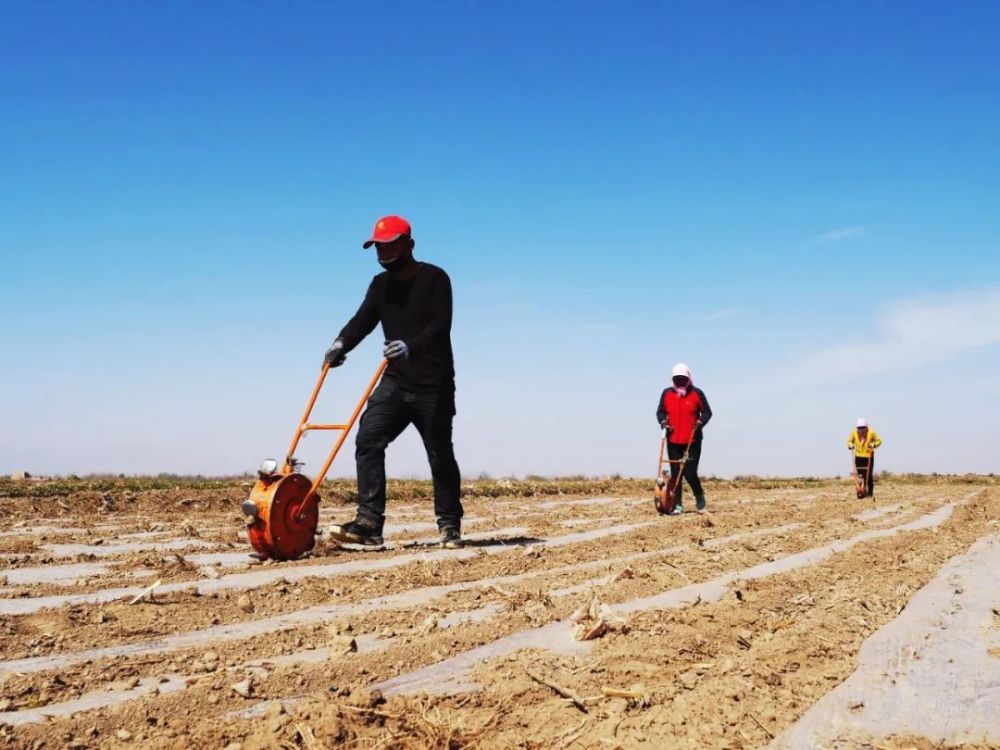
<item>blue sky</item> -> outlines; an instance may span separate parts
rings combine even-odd
[[[717,412],[706,439],[704,473],[827,474],[846,471],[849,427],[861,413],[885,436],[884,469],[995,472],[1000,426],[1000,47],[995,43],[1000,7],[991,2],[669,3],[8,3],[0,11],[0,248],[3,263],[0,470],[236,473],[283,452],[326,346],[356,307],[377,264],[360,246],[379,214],[401,213],[413,222],[418,256],[448,269],[455,287],[458,385],[457,454],[464,474],[649,473],[657,446],[654,404],[675,360],[687,361]],[[319,410],[338,419],[379,359],[377,334],[351,356]],[[416,436],[407,433],[390,454],[390,473],[422,476],[427,470]],[[310,437],[305,455],[315,469],[323,438]],[[332,473],[354,473],[349,450]]]

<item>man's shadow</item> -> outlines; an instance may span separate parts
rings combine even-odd
[[[465,540],[464,547],[481,548],[499,546],[508,546],[531,545],[543,543],[546,540],[536,537],[520,535],[511,537]]]
[[[443,550],[439,541],[405,542],[391,542],[378,546],[337,543],[330,540],[324,536],[318,538],[317,548],[312,551],[307,559],[315,559],[330,556],[336,552],[382,552],[389,551],[398,552]],[[544,543],[544,538],[522,535],[506,537],[494,537],[483,539],[469,539],[463,540],[463,548],[480,549],[494,547],[508,547],[527,546]]]

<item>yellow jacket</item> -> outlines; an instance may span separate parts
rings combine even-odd
[[[853,430],[847,442],[848,448],[854,449],[856,457],[867,458],[872,455],[873,450],[881,445],[882,441],[876,432],[869,426],[864,442],[860,437],[857,429]]]

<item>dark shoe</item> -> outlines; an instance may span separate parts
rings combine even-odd
[[[357,544],[369,546],[382,546],[384,537],[373,527],[360,523],[356,520],[343,525],[331,525],[328,530],[330,537],[338,542]]]
[[[704,494],[696,496],[696,508],[698,512],[704,512],[706,505],[706,500]]]
[[[458,549],[464,546],[461,536],[460,531],[454,528],[442,528],[440,546],[446,549]]]

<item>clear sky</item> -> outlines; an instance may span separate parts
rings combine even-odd
[[[654,407],[674,361],[687,361],[717,414],[706,432],[704,474],[844,474],[850,458],[844,443],[856,416],[865,415],[885,439],[880,468],[916,471],[1000,471],[1000,4],[993,2],[316,2],[6,2],[0,6],[0,472],[242,472],[284,451],[328,344],[359,303],[377,263],[360,245],[381,213],[401,213],[413,222],[418,257],[443,266],[453,276],[458,384],[457,457],[465,475],[651,473],[659,442]],[[381,337],[375,333],[337,373],[316,417],[338,420],[378,362]],[[389,471],[397,475],[426,475],[426,463],[415,435],[407,433],[390,453]],[[305,455],[313,470],[325,437],[311,436]],[[345,452],[332,473],[353,475],[353,451]]]

